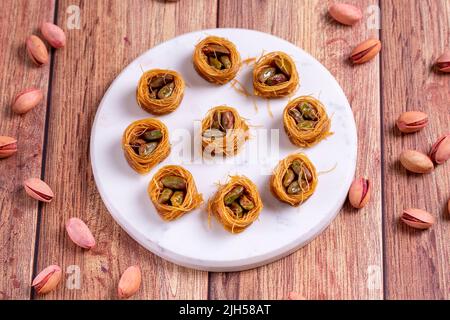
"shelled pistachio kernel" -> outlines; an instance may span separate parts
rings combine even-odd
[[[202,52],[204,53],[207,58],[207,63],[212,67],[218,70],[222,70],[231,68],[232,62],[230,56],[230,51],[225,47],[221,45],[217,44],[208,44],[202,48]]]
[[[168,98],[172,95],[175,88],[174,76],[170,74],[165,74],[163,75],[159,75],[154,77],[150,79],[148,83],[148,87],[150,98],[155,99],[160,99],[160,100]]]
[[[235,187],[231,190],[225,195],[224,200],[225,205],[230,205],[242,195],[244,191],[244,187],[239,185]]]

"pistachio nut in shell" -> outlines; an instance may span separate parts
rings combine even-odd
[[[355,64],[361,64],[366,62],[370,60],[376,56],[380,51],[381,49],[381,44],[380,40],[376,39],[370,39],[361,43],[351,51],[350,60]]]
[[[417,229],[427,229],[429,228],[435,223],[435,219],[433,215],[432,215],[428,212],[420,209],[414,208],[408,208],[410,209],[405,209],[402,214],[401,219],[407,225]]]
[[[367,204],[370,199],[370,195],[371,187],[369,180],[364,178],[358,178],[353,181],[353,182],[350,187],[348,196],[351,204],[354,208],[358,208],[358,209],[363,207]]]
[[[81,219],[77,218],[70,218],[65,225],[67,233],[69,237],[74,243],[82,248],[86,249],[90,249],[95,246],[96,242],[94,237],[91,232],[89,228]]]
[[[441,72],[446,73],[450,73],[450,50],[449,50],[445,52],[437,59],[437,60],[435,64],[436,68]]]
[[[34,279],[32,283],[32,286],[38,294],[45,294],[55,289],[61,280],[62,272],[60,267],[56,265],[50,265],[41,271]]]
[[[35,88],[30,88],[23,90],[17,94],[12,104],[12,111],[18,114],[22,114],[26,113],[41,103],[43,99],[43,94],[42,90]]]
[[[11,137],[5,136],[0,136],[0,159],[9,157],[16,153],[17,151],[17,140]]]
[[[331,17],[342,24],[347,25],[353,25],[362,19],[362,14],[361,10],[357,7],[349,4],[343,3],[335,3],[330,6],[328,10]]]
[[[49,61],[49,56],[48,51],[43,41],[38,37],[34,35],[32,35],[27,38],[26,42],[26,46],[28,55],[32,61],[32,62],[38,66],[46,65]]]
[[[43,181],[37,178],[31,178],[24,181],[24,187],[27,194],[33,198],[40,201],[47,202],[51,202],[54,196],[54,194],[50,187]]]
[[[426,113],[418,111],[409,111],[401,114],[397,120],[396,123],[399,130],[404,133],[411,133],[416,132],[422,129],[427,126],[428,122],[428,116]]]
[[[139,290],[141,282],[141,272],[139,266],[131,266],[125,270],[120,279],[118,286],[118,296],[122,299],[126,299],[132,296]]]
[[[445,134],[447,135],[442,136],[435,142],[431,148],[430,154],[429,154],[431,159],[437,164],[441,164],[450,159],[450,134]]]
[[[63,30],[58,26],[52,23],[48,22],[44,22],[41,26],[41,32],[46,41],[53,47],[57,49],[64,47],[66,43],[66,36]]]
[[[432,171],[434,167],[433,163],[430,158],[426,155],[420,152],[413,150],[406,150],[401,153],[400,157],[400,161],[404,168],[411,172],[418,173],[428,173]]]

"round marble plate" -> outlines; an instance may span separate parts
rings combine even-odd
[[[110,213],[126,232],[144,247],[161,257],[177,264],[193,268],[212,271],[230,271],[243,270],[266,264],[289,254],[306,244],[323,231],[338,213],[345,199],[355,171],[357,138],[353,114],[344,93],[332,75],[314,58],[289,42],[268,34],[244,29],[211,29],[182,35],[150,49],[127,66],[111,85],[99,106],[93,126],[91,140],[91,162],[96,183],[101,196]],[[266,100],[244,95],[229,84],[221,86],[212,85],[201,78],[195,71],[192,64],[192,55],[195,44],[208,35],[222,36],[235,43],[243,59],[261,56],[262,52],[284,51],[293,57],[299,73],[301,84],[294,97],[301,95],[312,95],[321,100],[331,118],[333,135],[312,148],[300,150],[290,143],[283,129],[282,112],[289,98]],[[172,147],[171,155],[147,175],[138,175],[128,165],[121,149],[121,140],[124,130],[132,121],[152,116],[142,110],[137,104],[135,98],[136,85],[143,71],[153,68],[164,68],[176,70],[183,76],[187,85],[182,103],[175,112],[158,118],[168,125]],[[235,235],[228,233],[213,217],[209,226],[205,202],[216,192],[218,182],[225,182],[228,175],[241,174],[247,176],[258,186],[264,205],[259,220],[255,221],[245,232]],[[159,218],[147,195],[147,186],[152,176],[160,167],[169,164],[179,164],[190,170],[205,201],[202,207],[173,222],[165,222]],[[202,161],[198,138],[199,122],[210,108],[222,104],[233,105],[250,124],[252,137],[238,156],[214,162]],[[281,158],[298,151],[305,152],[315,165],[319,173],[318,186],[313,196],[297,209],[281,202],[271,195],[268,183],[271,172]],[[252,63],[242,68],[236,78],[248,92],[253,92],[251,80]]]

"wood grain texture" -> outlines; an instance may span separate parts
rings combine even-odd
[[[216,2],[208,0],[186,0],[174,3],[144,0],[124,1],[85,1],[65,0],[59,2],[58,23],[66,30],[68,38],[67,47],[57,52],[53,78],[53,93],[51,101],[47,159],[45,171],[47,180],[54,186],[56,197],[51,206],[46,206],[43,211],[40,234],[38,264],[40,270],[49,264],[56,263],[70,273],[73,265],[81,271],[81,289],[67,289],[71,279],[70,274],[66,274],[58,290],[44,297],[48,299],[115,299],[118,281],[122,272],[130,265],[139,264],[143,273],[142,288],[135,297],[139,299],[203,299],[207,297],[207,286],[208,274],[176,266],[157,257],[141,247],[124,232],[109,215],[100,198],[95,186],[88,157],[91,126],[99,103],[110,83],[127,64],[144,51],[161,42],[183,33],[216,26]],[[98,247],[90,251],[84,251],[74,246],[65,233],[64,224],[69,217],[79,217],[88,224],[97,240]],[[65,11],[69,5],[78,5],[81,10],[81,30],[67,30],[66,23],[69,18]]]
[[[0,53],[0,71],[2,75],[0,79],[0,101],[1,106],[0,115],[0,135],[12,136],[18,140],[18,153],[8,159],[0,159],[0,299],[29,299],[35,246],[35,235],[38,213],[38,202],[27,196],[22,187],[22,182],[29,177],[41,177],[42,150],[44,137],[49,71],[49,65],[40,68],[33,65],[26,54],[25,41],[30,34],[39,34],[38,29],[41,21],[53,19],[54,7],[53,1],[31,1],[22,0],[2,2],[2,10],[0,10],[0,39],[3,49]],[[42,89],[44,93],[44,102],[28,113],[20,116],[13,113],[10,107],[18,91],[29,87],[36,87]]]
[[[385,22],[381,33],[384,47],[382,55],[383,78],[382,85],[384,123],[383,127],[385,158],[384,164],[385,190],[386,295],[386,299],[450,299],[450,246],[449,241],[450,221],[446,206],[450,196],[450,164],[439,165],[431,174],[425,175],[408,174],[398,162],[399,154],[405,149],[415,149],[427,153],[434,142],[440,135],[450,131],[450,115],[449,111],[450,93],[450,76],[438,74],[431,69],[432,65],[445,48],[450,49],[450,2],[446,0],[410,1],[391,1],[382,1],[382,17]],[[396,118],[403,111],[420,110],[428,113],[430,122],[427,128],[415,134],[401,135],[394,127]],[[427,210],[435,215],[437,220],[436,224],[432,229],[424,231],[413,230],[398,221],[403,208],[415,207]]]
[[[379,85],[380,79],[378,58],[364,65],[353,67],[346,61],[349,53],[356,44],[370,37],[378,37],[378,29],[369,29],[366,23],[367,14],[362,22],[352,28],[339,25],[331,20],[327,14],[327,3],[323,1],[271,1],[247,0],[243,1],[221,0],[219,8],[219,26],[250,28],[274,34],[292,42],[312,54],[328,68],[342,86],[353,108],[358,129],[359,145],[359,158],[357,168],[357,175],[369,177],[373,185],[372,202],[362,210],[356,211],[346,205],[337,218],[325,232],[304,248],[284,259],[260,268],[240,273],[212,274],[210,280],[210,299],[286,299],[291,291],[310,299],[383,299],[382,267],[382,228],[380,163],[381,159],[380,142],[380,104]],[[378,1],[349,1],[356,4],[366,13],[368,6]]]

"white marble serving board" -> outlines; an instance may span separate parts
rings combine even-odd
[[[351,109],[341,88],[329,71],[310,55],[292,44],[275,36],[255,31],[242,29],[210,29],[182,35],[150,49],[127,66],[111,85],[99,106],[92,130],[91,143],[91,162],[97,187],[106,206],[113,217],[129,235],[146,248],[161,257],[177,264],[193,268],[212,271],[232,271],[248,269],[265,264],[285,256],[303,246],[323,231],[338,213],[345,199],[355,171],[357,147],[356,127]],[[243,59],[260,56],[262,52],[282,51],[292,56],[298,69],[301,84],[294,97],[301,95],[312,95],[321,100],[332,120],[331,130],[335,133],[314,147],[300,150],[290,143],[283,129],[282,112],[289,98],[267,100],[244,96],[232,88],[230,84],[219,86],[208,83],[195,72],[192,63],[192,55],[195,44],[208,35],[222,36],[235,43]],[[136,87],[142,72],[154,68],[172,69],[180,72],[187,84],[183,100],[179,108],[173,113],[159,117],[169,128],[172,151],[170,156],[146,175],[138,175],[127,165],[121,146],[122,131],[133,121],[153,116],[145,112],[137,105],[135,97]],[[197,142],[185,139],[196,135],[199,122],[210,108],[223,104],[234,106],[251,126],[252,138],[239,155],[216,164],[202,162]],[[205,202],[216,192],[218,182],[225,182],[228,175],[239,174],[249,177],[258,187],[265,207],[258,218],[246,231],[238,235],[230,234],[213,218],[209,227]],[[199,191],[204,195],[205,204],[200,208],[173,222],[165,222],[160,219],[147,195],[147,186],[152,176],[160,167],[169,164],[182,165],[192,173]],[[311,198],[297,209],[280,202],[270,194],[268,181],[272,170],[281,158],[299,151],[305,152],[318,169],[319,177],[317,189]],[[244,66],[236,77],[249,92],[253,92],[251,80],[252,65]],[[279,150],[270,141],[279,142]],[[185,156],[187,147],[191,156]],[[270,149],[263,152],[269,144]]]

